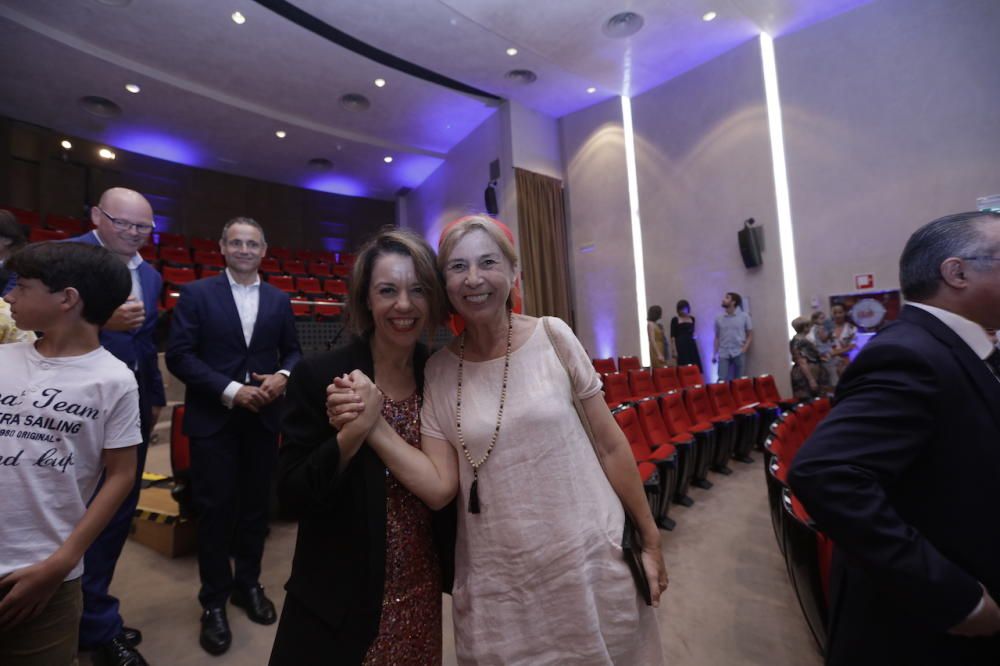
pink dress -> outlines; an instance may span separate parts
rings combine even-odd
[[[641,600],[619,547],[625,518],[622,505],[606,477],[573,406],[571,390],[584,400],[600,392],[601,383],[584,349],[564,322],[551,318],[553,333],[562,339],[561,348],[574,350],[567,360],[573,379],[572,386],[540,322],[528,340],[512,353],[505,411],[495,450],[479,472],[480,514],[466,511],[473,470],[459,449],[460,479],[456,565],[453,605],[457,659],[462,664],[569,664],[638,666],[663,662],[655,611]],[[477,363],[465,361],[462,414],[464,438],[475,460],[481,458],[495,429],[504,362],[503,358]],[[426,366],[422,434],[449,441],[458,448],[455,420],[458,357],[445,348],[430,358]]]

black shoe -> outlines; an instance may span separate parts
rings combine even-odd
[[[122,635],[127,643],[133,647],[137,647],[142,642],[143,638],[141,631],[139,629],[127,627],[123,627],[122,631]]]
[[[277,617],[274,605],[266,596],[260,584],[252,587],[233,591],[230,601],[236,606],[244,609],[251,621],[264,625],[269,625],[275,622]]]
[[[201,619],[200,645],[207,652],[213,655],[220,655],[226,652],[230,647],[232,638],[224,607],[207,608],[203,613]]]
[[[95,651],[96,663],[105,666],[148,666],[147,662],[128,640],[123,632],[109,641],[97,647]]]

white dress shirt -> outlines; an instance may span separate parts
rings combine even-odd
[[[132,282],[132,287],[130,297],[134,298],[141,303],[143,302],[143,294],[139,272],[139,267],[144,261],[140,254],[136,253],[129,260],[126,265],[129,269]],[[92,233],[102,247],[107,247],[95,228]]]
[[[243,285],[237,282],[227,267],[225,274],[229,282],[233,297],[239,316],[246,345],[249,347],[259,308],[260,290],[260,276],[256,276],[255,281],[249,285]],[[243,383],[231,381],[224,390],[222,397],[223,404],[231,408],[237,392],[250,380],[249,373],[244,379]]]

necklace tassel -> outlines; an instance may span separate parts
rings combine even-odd
[[[475,478],[471,485],[468,506],[468,512],[474,514],[480,514],[480,507],[478,489],[478,478]]]

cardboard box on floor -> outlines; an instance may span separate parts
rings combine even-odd
[[[152,487],[141,490],[137,508],[133,520],[131,535],[132,539],[151,548],[167,557],[174,558],[194,553],[196,548],[196,534],[194,522],[180,517],[178,504],[171,495],[169,488]]]

